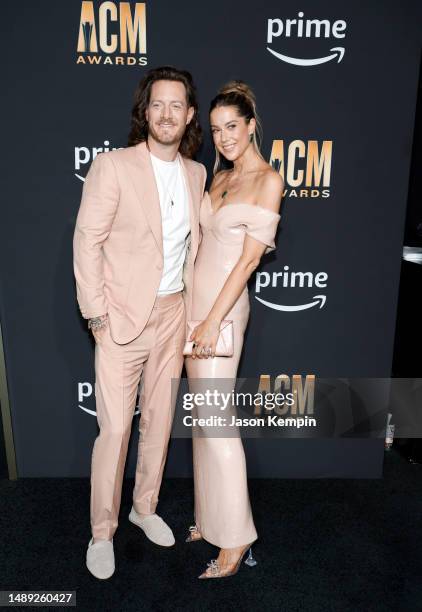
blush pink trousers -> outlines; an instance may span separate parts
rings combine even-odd
[[[93,448],[91,470],[91,490],[90,511],[92,534],[95,539],[111,539],[117,529],[125,464],[139,381],[142,376],[139,429],[139,441],[133,501],[134,509],[139,513],[146,514],[155,513],[166,458],[174,411],[175,388],[172,395],[172,379],[180,379],[183,362],[182,352],[185,339],[185,308],[182,292],[157,297],[147,325],[139,336],[127,344],[119,345],[113,341],[108,326],[97,334],[95,350],[95,387],[97,418],[100,431]]]

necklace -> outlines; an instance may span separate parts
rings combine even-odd
[[[156,168],[157,172],[158,172],[161,182],[164,187],[166,193],[170,200],[170,204],[172,208],[174,205],[174,192],[176,181],[177,183],[179,169],[178,164],[174,173],[170,178],[168,182],[166,183],[163,178],[160,171]],[[173,183],[172,188],[172,192],[170,192],[169,187],[170,183]]]
[[[170,199],[170,211],[172,211],[174,204],[174,188],[177,183],[179,177],[180,167],[180,163],[178,157],[176,157],[177,163],[175,173],[166,184],[164,180],[158,167],[158,161],[155,165],[153,164],[154,169],[156,170],[160,178],[162,186],[164,186],[165,192]],[[152,164],[152,157],[156,157],[151,153],[151,151],[147,140],[146,145],[148,151],[150,155],[151,162]],[[173,195],[169,192],[168,186],[173,179]]]
[[[222,192],[221,197],[223,200],[228,193],[229,191],[228,189],[230,180],[230,176],[229,179],[227,183],[227,188]]]
[[[158,174],[161,183],[164,188],[165,194],[164,204],[165,206],[169,198],[170,202],[170,211],[171,215],[174,205],[174,199],[175,201],[174,193],[175,187],[177,183],[179,177],[180,167],[178,160],[176,166],[174,171],[173,169],[173,174],[167,182],[165,182],[161,173],[158,167],[157,163],[153,166]],[[169,188],[170,183],[173,183],[172,188],[172,193]]]
[[[227,187],[223,192],[221,195],[221,198],[224,199],[225,197],[229,192],[229,188],[230,178],[231,178],[229,175],[229,178],[227,182]],[[239,176],[238,179],[239,181]]]
[[[223,199],[228,195],[229,191],[228,186],[229,188],[230,176],[229,179],[227,183],[227,187],[222,193],[220,197]],[[238,182],[244,175],[249,174],[256,172],[259,172],[259,169],[255,169],[257,170],[252,170],[245,172],[241,175],[237,177]]]

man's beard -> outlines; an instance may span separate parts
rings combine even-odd
[[[186,127],[182,127],[173,134],[172,135],[168,134],[168,135],[164,137],[154,129],[156,128],[152,125],[148,124],[148,132],[151,137],[157,142],[163,145],[173,145],[178,143],[181,141],[186,130]]]

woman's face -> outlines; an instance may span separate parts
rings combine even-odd
[[[248,124],[245,117],[239,116],[237,106],[221,106],[213,109],[210,115],[211,130],[214,143],[218,151],[229,161],[234,161],[242,155],[250,143],[250,134],[252,134],[255,128],[255,119],[251,119]]]

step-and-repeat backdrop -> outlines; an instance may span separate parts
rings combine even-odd
[[[419,63],[419,27],[422,6],[409,0],[376,2],[288,0],[284,2],[240,0],[206,2],[158,0],[142,2],[38,1],[20,0],[3,8],[4,70],[6,74],[4,122],[2,141],[6,172],[1,219],[1,318],[19,476],[88,476],[92,447],[97,431],[94,390],[93,344],[77,307],[72,265],[72,239],[84,178],[97,152],[126,146],[134,88],[149,68],[169,64],[191,71],[197,84],[205,139],[199,158],[211,173],[214,157],[208,126],[208,104],[220,86],[234,77],[247,81],[255,92],[264,130],[263,154],[285,178],[286,187],[276,251],[265,259],[250,283],[251,316],[239,375],[250,376],[384,377],[390,375]],[[380,439],[295,439],[245,440],[250,476],[317,477],[379,477],[382,471],[383,443]],[[190,440],[172,440],[166,475],[186,476],[191,474]],[[126,474],[133,475],[138,428],[136,414]]]

